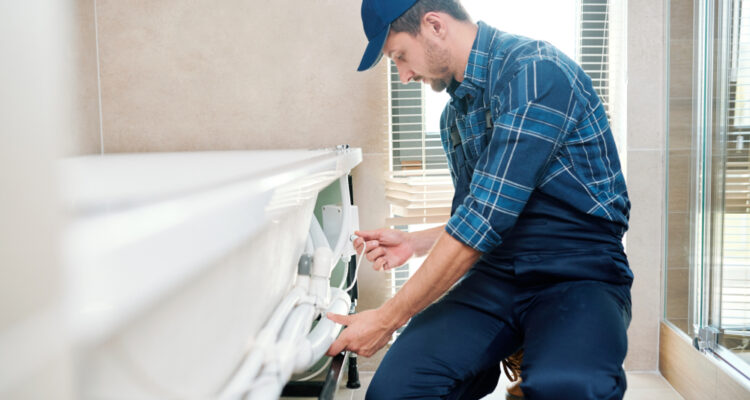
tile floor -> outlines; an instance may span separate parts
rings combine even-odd
[[[627,374],[628,378],[628,390],[625,396],[624,400],[681,400],[684,398],[678,394],[660,374],[649,372],[632,372]],[[360,380],[363,386],[359,389],[353,390],[345,388],[345,382],[342,383],[336,395],[335,400],[359,400],[364,399],[367,385],[372,377],[373,372],[360,372]],[[484,400],[505,400],[505,387],[508,383],[507,379],[503,376],[496,391],[484,398]]]
[[[628,390],[625,396],[625,400],[679,400],[683,399],[658,372],[627,372]],[[358,358],[361,387],[354,390],[346,388],[346,376],[344,375],[334,400],[360,400],[364,399],[367,387],[384,353],[383,350],[371,358]],[[505,400],[505,387],[510,383],[503,374],[496,391],[484,398],[484,400]]]

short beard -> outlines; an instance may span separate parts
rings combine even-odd
[[[452,80],[452,76],[450,73],[450,54],[449,50],[440,48],[430,41],[426,39],[424,40],[425,48],[425,56],[428,66],[428,72],[436,78],[430,79],[430,87],[436,92],[440,92],[446,89]]]

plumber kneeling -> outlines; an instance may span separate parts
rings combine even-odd
[[[507,398],[550,399],[622,399],[627,384],[622,365],[627,349],[626,331],[631,317],[630,289],[633,278],[621,241],[628,226],[630,204],[615,144],[603,104],[582,68],[550,44],[502,32],[469,16],[458,0],[363,0],[361,16],[368,44],[358,70],[372,69],[384,54],[394,62],[402,82],[421,81],[437,91],[447,90],[450,97],[440,119],[441,137],[455,189],[450,218],[444,226],[411,233],[388,229],[358,232],[355,245],[379,271],[401,266],[413,256],[428,255],[423,264],[396,295],[379,308],[347,316],[329,314],[329,318],[347,327],[328,350],[329,356],[347,350],[369,358],[388,343],[396,329],[407,325],[384,357],[367,390],[367,399],[477,399],[495,390],[503,361],[509,366],[520,364],[520,376]]]

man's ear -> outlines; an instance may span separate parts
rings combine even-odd
[[[422,21],[422,33],[425,35],[429,35],[434,36],[440,38],[444,38],[447,32],[445,21],[442,15],[441,15],[436,12],[428,12],[423,16]]]

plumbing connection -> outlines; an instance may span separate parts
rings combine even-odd
[[[328,319],[325,313],[348,314],[352,300],[345,290],[330,287],[331,273],[340,260],[348,261],[355,253],[351,242],[358,223],[356,207],[351,206],[347,176],[339,178],[342,202],[341,209],[341,223],[336,242],[332,248],[323,229],[315,216],[312,217],[309,236],[304,253],[300,258],[296,280],[292,289],[277,307],[268,322],[256,337],[252,347],[235,373],[218,395],[219,399],[241,399],[262,400],[279,398],[286,383],[294,373],[302,373],[312,367],[325,353],[340,332],[341,326]],[[320,316],[318,323],[311,329],[313,322]]]

